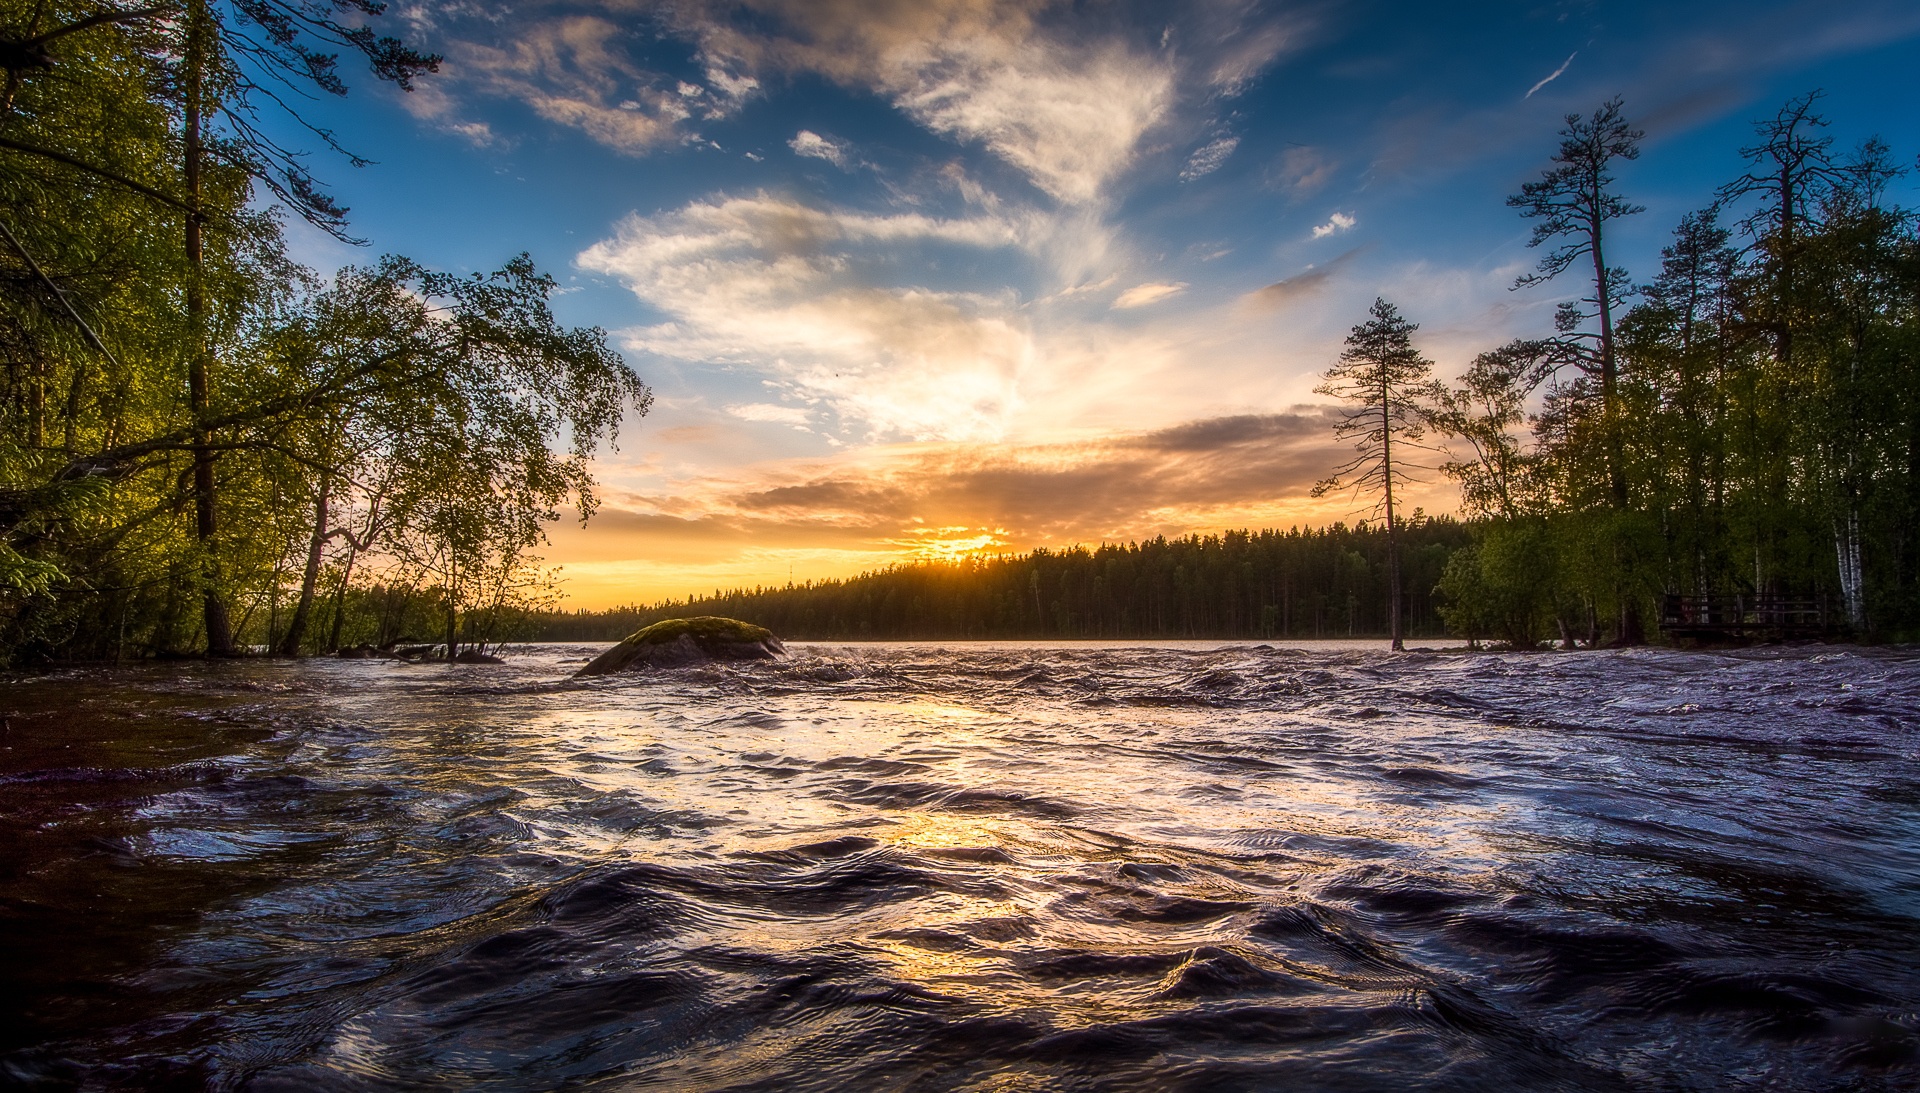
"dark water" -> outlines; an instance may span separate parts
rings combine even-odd
[[[85,672],[0,683],[0,1085],[146,1089],[1313,1090],[1920,1089],[1920,654],[1905,650],[1386,656],[1375,647],[888,646],[801,646],[791,662],[572,683],[564,675],[591,647],[542,647],[498,669],[313,661]]]

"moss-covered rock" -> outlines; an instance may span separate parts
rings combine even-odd
[[[664,620],[639,630],[580,669],[577,675],[588,676],[640,669],[674,667],[720,660],[748,660],[771,659],[786,652],[780,640],[764,627],[728,618],[704,616],[695,618]]]

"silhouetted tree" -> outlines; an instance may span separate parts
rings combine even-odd
[[[1590,317],[1573,304],[1562,305],[1557,325],[1564,360],[1600,381],[1603,416],[1610,422],[1616,408],[1617,361],[1614,333],[1614,310],[1630,284],[1625,269],[1609,266],[1605,260],[1606,226],[1610,220],[1644,211],[1613,192],[1612,161],[1637,159],[1641,132],[1631,128],[1621,113],[1622,100],[1617,97],[1603,104],[1589,119],[1567,114],[1554,166],[1539,179],[1524,184],[1521,193],[1508,197],[1508,205],[1521,210],[1522,217],[1536,220],[1528,246],[1556,243],[1540,260],[1535,272],[1517,278],[1515,289],[1548,283],[1586,257],[1592,267],[1592,293],[1581,300],[1595,309]],[[1616,505],[1626,506],[1627,490],[1616,440],[1608,440],[1609,482]],[[1587,318],[1598,318],[1598,331],[1579,329]]]
[[[1567,114],[1553,166],[1541,178],[1524,184],[1521,193],[1508,197],[1508,206],[1520,209],[1522,217],[1535,220],[1530,247],[1554,243],[1533,272],[1516,279],[1514,289],[1548,283],[1586,259],[1592,270],[1592,293],[1580,300],[1594,309],[1588,314],[1576,303],[1562,303],[1556,317],[1555,353],[1549,359],[1550,368],[1568,364],[1599,383],[1599,429],[1609,493],[1615,510],[1626,511],[1630,502],[1620,431],[1615,309],[1631,285],[1626,271],[1605,261],[1608,222],[1643,211],[1614,192],[1613,161],[1637,159],[1641,132],[1630,127],[1622,112],[1622,100],[1616,96],[1587,117]],[[1634,596],[1623,594],[1620,638],[1627,643],[1641,640]],[[1598,330],[1582,329],[1589,318],[1598,320]],[[1576,386],[1567,394],[1577,400],[1585,394]]]
[[[1428,406],[1440,393],[1431,379],[1432,362],[1419,355],[1410,338],[1418,326],[1403,319],[1393,304],[1378,298],[1370,310],[1371,320],[1353,327],[1337,365],[1327,371],[1316,392],[1351,404],[1334,431],[1338,438],[1355,440],[1356,455],[1332,476],[1314,486],[1314,497],[1341,488],[1379,497],[1387,526],[1390,597],[1390,634],[1394,651],[1403,650],[1401,587],[1394,495],[1394,485],[1409,482],[1405,455],[1395,458],[1394,442],[1421,449]]]

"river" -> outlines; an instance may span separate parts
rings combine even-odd
[[[394,1090],[1887,1090],[1920,1088],[1920,652],[1847,648],[1389,656],[1379,644],[815,644],[796,644],[789,660],[572,682],[568,674],[602,645],[533,645],[496,667],[311,660],[76,670],[0,680],[0,1083],[47,1089]]]

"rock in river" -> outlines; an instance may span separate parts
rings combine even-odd
[[[786,652],[780,640],[763,627],[728,618],[705,616],[688,619],[664,620],[641,629],[581,668],[576,675],[589,676],[636,669],[674,667],[717,660],[742,660],[771,659]]]

